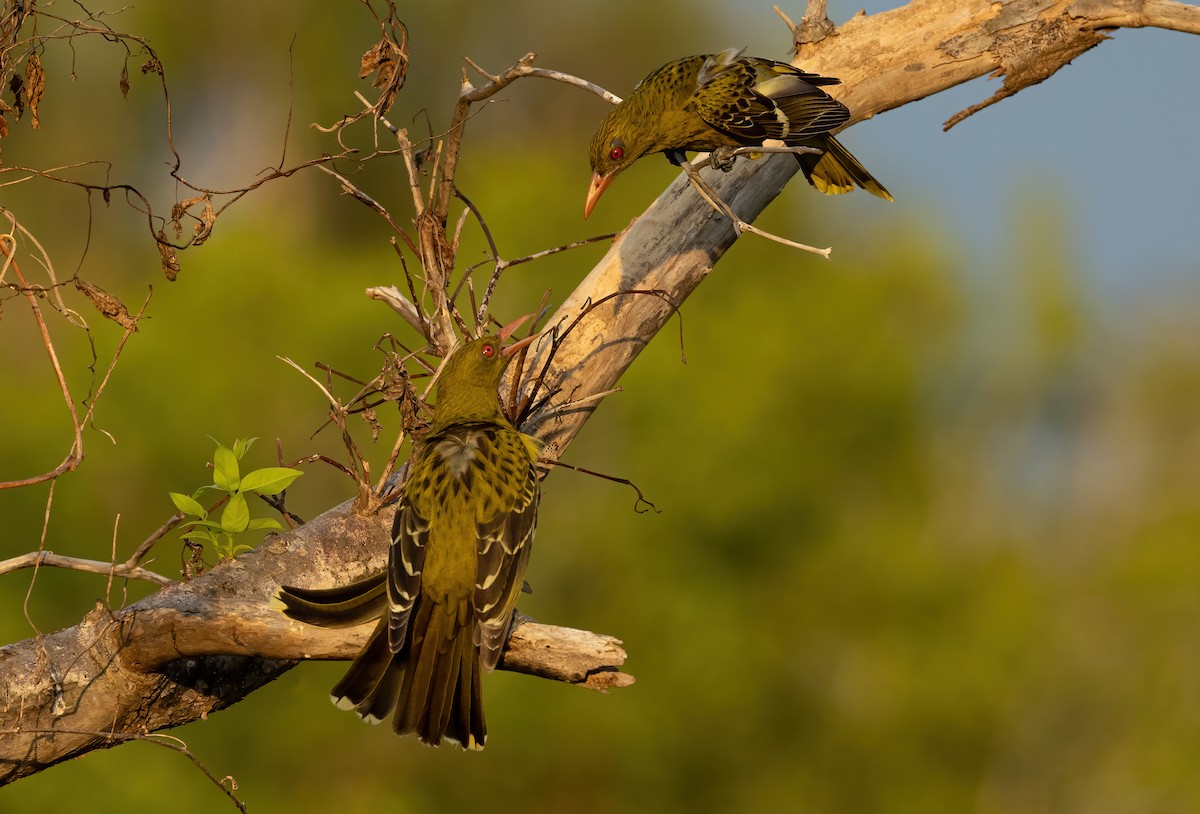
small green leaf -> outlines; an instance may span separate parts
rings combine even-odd
[[[247,439],[236,439],[233,446],[233,452],[238,460],[243,459],[246,454],[257,439],[257,437],[252,437]]]
[[[185,514],[195,516],[203,519],[207,517],[207,512],[199,502],[192,497],[180,493],[170,492],[169,494],[172,501],[177,509]]]
[[[266,529],[275,530],[280,530],[283,528],[281,524],[272,518],[255,518],[250,520],[246,530],[251,531]]]
[[[240,533],[246,529],[250,520],[249,510],[244,495],[239,492],[231,495],[229,502],[225,506],[221,516],[221,527],[227,534],[234,535]]]
[[[220,523],[205,519],[188,520],[184,527],[210,528],[215,529],[222,529],[222,525]]]
[[[297,478],[304,473],[299,470],[282,467],[269,467],[252,471],[242,478],[239,491],[246,492],[252,491],[265,495],[274,495],[278,494],[288,487]]]
[[[238,460],[233,451],[219,444],[213,457],[214,473],[214,484],[222,489],[232,493],[238,490],[240,483]]]
[[[182,535],[182,538],[190,540],[195,539],[216,545],[217,541],[216,536],[211,532],[204,530],[193,530]]]

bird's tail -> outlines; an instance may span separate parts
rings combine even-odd
[[[893,197],[845,147],[830,135],[824,144],[819,145],[826,151],[822,154],[796,154],[802,171],[809,182],[819,191],[826,194],[841,194],[851,191],[856,185],[875,195],[888,201],[892,201]]]
[[[304,623],[324,627],[346,627],[353,626],[380,618],[386,612],[386,571],[341,587],[326,589],[313,589],[284,586],[277,588],[271,599],[271,607],[284,613],[291,618]]]
[[[447,738],[469,749],[482,749],[486,739],[478,648],[474,641],[475,617],[465,600],[455,608],[430,601],[426,595],[419,598],[410,618],[406,638],[400,651],[393,654],[388,643],[386,574],[380,574],[340,588],[326,589],[277,588],[271,605],[297,621],[324,627],[347,627],[378,619],[370,638],[331,693],[331,699],[340,708],[354,711],[368,722],[379,723],[395,711],[394,728],[398,734],[415,733],[422,742],[436,746]]]
[[[392,653],[388,645],[388,632],[387,616],[381,617],[366,645],[355,658],[347,672],[331,690],[331,699],[338,708],[355,711],[362,719],[374,724],[383,721],[395,709],[397,696],[404,673],[404,663],[399,657]]]
[[[479,655],[474,639],[476,621],[472,610],[464,600],[459,607],[447,607],[424,599],[418,603],[410,622],[406,664],[400,685],[393,724],[397,734],[415,733],[422,742],[437,746],[444,738],[457,742],[465,749],[482,749],[486,740],[486,725],[483,712]]]

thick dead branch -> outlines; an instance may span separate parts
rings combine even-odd
[[[286,661],[305,660],[352,660],[366,643],[374,623],[349,629],[321,628],[296,622],[258,601],[181,595],[179,604],[155,608],[132,607],[111,616],[121,626],[121,640],[125,642],[119,656],[129,668],[143,673],[163,670],[178,659],[225,655],[238,655]],[[582,630],[541,624],[522,616],[512,634],[500,668],[596,689],[633,684],[633,677],[617,670],[627,656],[614,637]]]
[[[682,173],[639,219],[615,240],[611,249],[550,320],[551,330],[568,324],[592,304],[616,292],[654,290],[662,296],[617,296],[592,309],[563,340],[551,359],[546,380],[551,391],[559,390],[559,396],[528,421],[525,428],[547,441],[546,457],[557,458],[594,410],[598,402],[588,397],[612,389],[628,365],[674,314],[677,306],[699,285],[737,237],[730,220],[709,207]],[[779,155],[741,163],[730,172],[704,171],[705,179],[721,199],[745,222],[753,221],[799,168],[792,156]],[[541,342],[530,355],[528,368],[539,371],[545,363],[550,342]],[[564,401],[578,404],[574,409],[555,409]]]
[[[856,122],[984,75],[1005,76],[1004,86],[987,102],[976,105],[946,123],[947,128],[983,107],[1046,79],[1077,56],[1105,40],[1104,31],[1122,27],[1157,27],[1200,34],[1200,7],[1170,0],[1033,0],[999,3],[988,0],[914,0],[901,7],[874,15],[856,15],[837,28],[836,33],[816,42],[799,42],[802,26],[795,30],[798,65],[815,72],[839,77],[843,83],[829,91],[849,106]]]
[[[1097,29],[1156,27],[1200,35],[1200,7],[1171,0],[1077,0],[1069,5],[1069,14],[1086,20],[1089,26]]]
[[[0,707],[0,785],[94,749],[116,745],[138,735],[192,721],[229,706],[292,667],[299,658],[351,659],[361,647],[370,629],[325,630],[296,623],[268,608],[268,599],[277,584],[330,585],[383,566],[390,519],[387,515],[356,516],[347,502],[308,524],[190,582],[175,584],[120,611],[97,607],[76,627],[0,648],[4,703]],[[632,677],[618,671],[626,656],[616,638],[526,621],[515,630],[500,667],[600,690],[632,684]]]

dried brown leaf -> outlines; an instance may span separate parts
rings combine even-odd
[[[371,429],[372,442],[377,442],[381,432],[382,428],[378,420],[376,411],[370,407],[365,407],[360,411],[360,416]]]
[[[25,67],[25,81],[24,92],[25,100],[31,114],[31,125],[33,129],[38,129],[40,124],[38,107],[44,95],[45,89],[45,73],[39,55],[34,51],[27,60]]]
[[[25,107],[23,90],[24,80],[20,74],[13,73],[9,82],[9,88],[14,100],[14,109],[16,113],[16,120],[20,121],[24,113]]]
[[[383,91],[379,101],[381,111],[385,112],[391,107],[396,95],[404,83],[408,66],[408,56],[404,48],[385,35],[382,39],[364,53],[361,61],[359,78],[365,78],[374,73],[375,77],[372,82],[372,86]]]
[[[162,271],[169,281],[174,281],[181,269],[175,249],[169,243],[164,231],[160,230],[157,236],[157,246],[160,254]]]
[[[199,222],[194,225],[195,233],[192,244],[197,246],[205,242],[210,235],[216,220],[217,215],[213,207],[211,197],[205,194],[204,199],[204,206],[200,215],[198,216]]]
[[[208,194],[201,194],[196,196],[179,201],[173,206],[171,214],[170,221],[177,239],[182,237],[183,232],[182,219],[189,214],[187,210],[192,206],[199,203],[208,203],[208,208],[211,212],[211,203]]]
[[[137,320],[130,313],[122,301],[99,286],[77,277],[75,281],[76,288],[86,296],[103,316],[116,322],[128,330],[137,331]]]
[[[390,44],[386,38],[374,45],[364,53],[361,59],[359,79],[365,78],[379,69],[383,63],[387,60],[388,47]]]

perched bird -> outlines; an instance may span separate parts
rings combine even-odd
[[[482,749],[487,737],[481,694],[481,672],[495,669],[506,642],[531,548],[540,493],[536,464],[541,444],[515,429],[499,408],[497,389],[514,351],[531,339],[503,347],[516,323],[495,334],[465,343],[447,359],[437,383],[433,422],[414,455],[395,516],[386,572],[344,587],[320,590],[282,587],[276,591],[274,605],[296,620],[323,626],[348,626],[380,618],[369,640],[330,695],[339,708],[354,709],[364,719],[377,723],[392,713],[396,733],[415,733],[421,741],[437,747],[445,738],[471,749]]]
[[[806,146],[821,149],[823,154],[796,154],[804,175],[817,190],[827,194],[841,194],[859,186],[891,202],[892,196],[830,133],[848,120],[849,110],[819,87],[840,83],[838,79],[805,72],[785,63],[745,56],[734,48],[715,54],[686,57],[665,64],[640,81],[629,97],[609,111],[594,135],[589,150],[593,173],[585,204],[585,219],[613,178],[643,156],[662,151],[673,165],[681,164],[686,150],[705,151],[760,145],[766,140],[778,140],[789,146]]]

